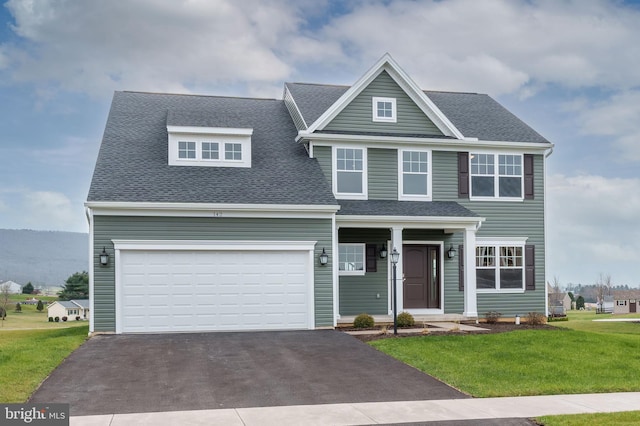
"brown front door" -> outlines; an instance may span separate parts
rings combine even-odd
[[[636,300],[632,300],[631,302],[630,300],[629,311],[631,313],[636,313],[637,309],[637,302]]]
[[[405,245],[403,248],[403,270],[404,274],[403,289],[403,307],[406,309],[434,308],[438,310],[441,306],[439,270],[439,246],[425,245]]]

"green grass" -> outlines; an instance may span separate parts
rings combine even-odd
[[[0,331],[0,403],[16,403],[25,402],[39,385],[68,355],[86,340],[88,333],[88,327],[85,322],[83,327],[76,327],[54,330],[32,330]]]
[[[572,415],[544,416],[536,418],[537,422],[546,426],[572,426],[595,425],[624,426],[635,426],[640,424],[640,411],[628,411],[630,412],[607,413],[584,414]]]
[[[569,311],[568,314],[569,321],[561,322],[551,322],[550,324],[557,327],[568,329],[598,333],[611,334],[636,334],[640,333],[640,324],[632,322],[602,322],[593,320],[629,318],[637,319],[640,323],[640,314],[613,315],[611,314],[597,314],[593,311]]]
[[[520,330],[506,333],[465,335],[426,336],[379,340],[371,342],[372,346],[457,388],[476,397],[490,397],[559,394],[640,391],[640,381],[636,380],[640,373],[640,325],[636,323],[636,334],[616,333],[606,334],[566,329],[552,330]]]
[[[22,312],[15,312],[16,303],[34,297],[38,298],[40,296],[24,295],[11,295],[10,301],[7,306],[7,315],[4,321],[0,320],[0,333],[10,330],[41,329],[59,329],[73,327],[81,327],[87,325],[87,321],[76,321],[72,319],[66,322],[61,321],[57,323],[53,322],[48,322],[47,310],[46,305],[52,301],[59,299],[56,297],[41,297],[45,305],[42,312],[38,312],[35,305],[31,305],[21,304]]]

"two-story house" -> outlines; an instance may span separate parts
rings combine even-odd
[[[389,55],[385,55],[352,86],[285,83],[283,100],[124,92],[115,93],[86,204],[90,227],[90,255],[91,331],[116,333],[231,330],[304,329],[325,328],[363,312],[383,316],[392,314],[392,251],[400,254],[396,267],[397,309],[429,318],[475,319],[490,311],[500,311],[505,317],[546,311],[545,266],[545,160],[554,146],[486,94],[422,91]]]

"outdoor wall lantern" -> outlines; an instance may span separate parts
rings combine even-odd
[[[456,255],[457,251],[453,246],[454,245],[451,245],[449,251],[448,249],[447,254],[449,259],[453,259]]]
[[[391,255],[391,262],[393,266],[393,274],[392,281],[393,303],[394,335],[397,335],[397,282],[396,284],[397,278],[397,264],[399,260],[400,255],[394,246],[393,252],[392,250]]]
[[[386,246],[384,243],[381,249],[379,255],[380,253],[380,258],[385,259],[387,257],[388,253]]]
[[[319,257],[320,264],[322,265],[326,265],[328,262],[328,256],[326,253],[325,248],[323,248],[322,252]]]
[[[105,266],[108,264],[109,260],[109,255],[106,251],[105,247],[103,247],[103,249],[99,256],[100,260],[100,264],[103,266]]]

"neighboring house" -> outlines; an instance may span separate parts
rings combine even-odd
[[[613,291],[613,297],[614,301],[613,312],[615,314],[620,314],[635,313],[640,312],[638,304],[640,303],[640,290],[622,290],[618,291]]]
[[[87,201],[92,254],[90,268],[91,332],[150,332],[332,328],[341,320],[363,312],[378,315],[392,315],[392,250],[397,251],[397,309],[430,318],[476,319],[489,311],[500,311],[506,318],[532,311],[545,313],[545,163],[554,146],[486,94],[423,91],[388,54],[351,86],[285,83],[282,100],[126,92],[115,92]]]
[[[22,292],[22,286],[19,284],[9,280],[10,281],[5,281],[0,283],[0,288],[3,288],[3,286],[8,285],[9,287],[9,292],[12,294],[21,294]]]
[[[55,301],[48,305],[47,310],[47,317],[68,317],[69,320],[74,320],[78,316],[82,319],[89,319],[90,314],[90,305],[88,299],[74,299],[76,300],[64,301]]]
[[[571,297],[565,292],[555,292],[551,285],[547,284],[549,315],[562,316],[566,315],[567,311],[571,310],[572,304]]]
[[[605,295],[603,301],[601,301],[597,302],[597,308],[600,313],[613,313],[614,309],[614,304],[615,304],[613,296]]]

